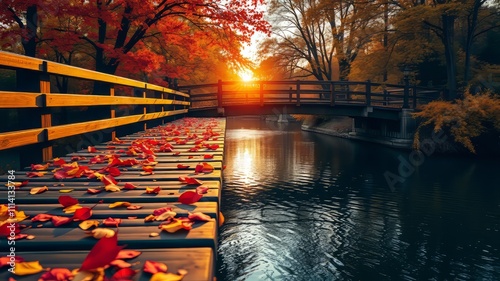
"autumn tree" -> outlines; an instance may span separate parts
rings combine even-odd
[[[369,1],[358,1],[306,0],[271,0],[269,6],[269,12],[274,29],[272,38],[263,44],[261,49],[272,55],[279,55],[281,59],[280,67],[287,67],[292,77],[313,77],[318,80],[332,80],[334,64],[338,65],[340,79],[347,79],[350,72],[351,64],[360,52],[370,40],[374,33],[378,32],[380,23],[376,17],[380,3]]]

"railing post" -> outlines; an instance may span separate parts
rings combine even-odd
[[[217,93],[218,107],[222,107],[222,80],[218,80],[218,88]]]
[[[334,106],[335,104],[335,86],[333,81],[331,81],[330,86],[330,106]]]
[[[110,111],[110,118],[112,118],[112,119],[116,117],[116,111],[115,106],[112,105]],[[115,96],[115,89],[113,84],[111,84],[110,87],[109,92],[110,90],[110,96]],[[113,142],[116,138],[116,130],[113,129],[112,133],[111,131],[111,139]]]
[[[405,109],[409,108],[409,103],[408,105],[409,99],[409,78],[406,76],[405,75],[404,82],[405,82],[404,89],[403,104],[402,108],[406,108]]]
[[[144,87],[143,94],[143,98],[145,99],[147,95],[147,84],[145,84]],[[144,105],[143,110],[143,114],[146,115],[147,113],[147,107],[148,106]],[[146,122],[145,120],[143,129],[146,130],[147,128],[147,120]]]
[[[42,69],[43,73],[40,76],[40,91],[42,94],[49,95],[50,93],[50,78],[48,72],[48,66],[46,61],[43,61],[42,65]],[[41,109],[41,128],[48,128],[52,126],[52,116],[49,108],[45,107]],[[52,145],[47,143],[49,136],[46,130],[45,137],[45,142],[42,149],[42,159],[44,162],[53,159],[53,154]]]
[[[262,81],[260,81],[260,92],[259,90],[260,98],[260,105],[263,106],[264,104],[264,82]]]
[[[371,82],[372,81],[368,80],[366,82],[366,106],[371,106]]]
[[[384,102],[383,105],[386,106],[388,105],[388,92],[386,88],[384,88],[383,93],[383,98]]]
[[[416,109],[417,105],[417,89],[416,85],[414,85],[412,91],[413,89],[413,109]]]
[[[300,106],[300,80],[297,80],[296,83],[296,106]]]

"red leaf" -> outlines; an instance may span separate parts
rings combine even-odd
[[[207,173],[213,172],[214,168],[213,166],[205,162],[201,165],[203,165],[202,172]]]
[[[111,279],[114,280],[128,280],[132,278],[136,273],[136,271],[129,268],[123,268],[119,270],[116,273],[112,275]]]
[[[178,164],[177,166],[177,170],[178,169],[182,170],[189,169],[190,166],[188,165]]]
[[[159,186],[152,188],[147,187],[146,189],[146,193],[149,194],[159,194],[160,190],[161,192],[161,187]]]
[[[210,216],[201,212],[197,212],[193,213],[189,213],[188,218],[193,221],[210,221],[213,219]]]
[[[52,165],[55,166],[60,166],[67,163],[66,162],[64,159],[60,158],[56,158],[54,159],[53,160]]]
[[[106,219],[103,222],[103,224],[106,226],[114,226],[118,227],[118,226],[122,221],[122,219],[118,218],[112,218],[110,217]]]
[[[131,259],[136,257],[140,255],[141,253],[140,251],[132,250],[121,250],[116,257],[116,259]]]
[[[18,263],[23,262],[24,260],[24,259],[18,256],[14,256],[14,261],[9,260],[12,258],[4,256],[3,256],[1,257],[0,258],[0,268],[4,267],[5,266],[10,265],[11,262]]]
[[[166,273],[168,268],[166,264],[158,262],[147,260],[146,260],[143,267],[143,271],[149,273],[153,274],[160,273]]]
[[[33,222],[37,222],[38,221],[43,222],[48,221],[52,219],[53,215],[47,214],[37,214],[35,217],[31,218],[32,223]]]
[[[41,177],[45,175],[45,173],[43,172],[27,172],[26,175],[30,178],[37,177]]]
[[[121,175],[121,171],[118,168],[114,167],[110,167],[106,169],[109,174],[110,175],[114,177],[120,176]]]
[[[113,176],[109,175],[107,176],[102,176],[101,181],[104,185],[117,184],[117,182],[114,178]]]
[[[133,184],[128,182],[124,185],[123,189],[128,190],[136,189],[138,187]]]
[[[158,216],[166,212],[169,212],[173,210],[172,207],[161,207],[163,208],[156,209],[153,211],[153,215],[156,216]]]
[[[190,185],[199,185],[203,184],[203,182],[194,178],[186,177],[181,176],[180,178],[179,176],[179,181],[181,181],[183,183]]]
[[[108,265],[111,261],[115,260],[118,254],[124,246],[118,246],[117,243],[118,239],[116,234],[109,238],[105,237],[101,238],[94,246],[89,253],[83,262],[79,270],[91,270]]]
[[[184,191],[179,197],[178,201],[184,204],[192,204],[197,202],[204,196],[197,193],[198,192],[190,191]]]
[[[214,157],[214,155],[206,154],[204,155],[204,159],[213,159]]]
[[[37,170],[35,171],[40,171],[47,170],[47,169],[49,165],[48,162],[46,165],[38,164],[31,164],[31,170],[33,171]]]
[[[83,207],[81,208],[76,210],[74,214],[73,219],[79,220],[82,221],[89,219],[92,215],[92,211],[91,208],[87,207]]]
[[[9,227],[12,225],[10,223],[6,223],[0,226],[0,237],[9,237],[13,231],[16,234],[20,233],[20,227],[18,223],[14,223],[14,228]]]
[[[196,192],[201,195],[201,194],[205,194],[207,193],[209,188],[207,187],[199,186],[197,187],[196,188]]]
[[[97,151],[97,149],[93,146],[88,146],[88,148],[87,148],[89,153],[96,153]]]
[[[203,170],[203,166],[204,168],[203,164],[197,164],[195,168],[195,173],[201,173]]]
[[[60,204],[64,207],[66,207],[74,205],[79,203],[78,200],[70,196],[66,195],[61,195],[63,196],[59,196],[58,200]]]
[[[72,222],[72,218],[71,217],[53,216],[51,218],[52,222],[54,225],[56,227]]]
[[[72,273],[69,269],[65,268],[52,268],[51,270],[43,274],[38,280],[39,281],[63,281],[70,280],[74,277]]]

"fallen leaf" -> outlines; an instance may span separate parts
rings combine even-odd
[[[156,237],[160,235],[160,234],[156,232],[153,232],[148,235],[151,237]]]
[[[119,201],[114,203],[113,203],[108,206],[110,209],[120,207],[122,206],[125,207],[131,206],[131,204],[132,203],[123,201]]]
[[[47,214],[37,214],[35,217],[31,218],[32,223],[33,222],[37,222],[38,221],[43,222],[48,221],[52,219],[53,215]]]
[[[80,223],[79,226],[82,230],[87,230],[91,228],[92,227],[97,227],[99,225],[99,221],[95,220],[85,220]]]
[[[31,170],[34,171],[40,171],[47,170],[49,166],[49,163],[48,163],[44,165],[40,164],[31,164]]]
[[[168,269],[167,265],[163,263],[149,260],[146,260],[143,267],[143,271],[147,273],[153,274],[160,273],[166,273]]]
[[[161,190],[160,186],[156,186],[158,187],[146,187],[146,193],[149,194],[159,194],[159,193]]]
[[[30,178],[36,177],[40,177],[44,176],[47,172],[27,172],[26,175]]]
[[[111,280],[130,280],[136,273],[136,271],[129,268],[122,268],[112,275]]]
[[[75,189],[61,189],[60,188],[59,193],[69,193],[73,191]]]
[[[120,218],[112,218],[110,217],[108,218],[104,220],[103,219],[103,224],[106,226],[114,226],[118,227],[119,225],[122,221],[122,219]]]
[[[63,196],[59,196],[58,201],[63,207],[67,207],[78,204],[79,203],[78,200],[70,196],[66,195],[61,195]]]
[[[117,192],[121,190],[120,187],[115,184],[110,184],[105,186],[105,190],[109,192]]]
[[[188,218],[193,221],[212,221],[213,219],[208,215],[201,212],[196,212],[192,213],[188,212]]]
[[[172,207],[164,207],[156,209],[153,211],[153,215],[156,216],[157,216],[163,213],[168,212],[173,210]]]
[[[202,172],[204,173],[208,173],[213,172],[214,168],[213,166],[205,162],[203,162],[202,165],[203,165]]]
[[[184,204],[192,204],[198,202],[203,196],[203,195],[196,193],[198,192],[190,191],[184,191],[179,197],[178,201]]]
[[[188,165],[178,164],[177,167],[177,169],[182,170],[190,169],[189,168],[190,166]]]
[[[73,275],[71,271],[69,269],[65,268],[53,268],[47,272],[42,275],[38,281],[69,281],[73,279]]]
[[[16,263],[15,266],[15,270],[13,273],[16,275],[21,276],[35,274],[40,272],[43,271],[43,267],[40,265],[39,261],[33,261],[29,262],[24,262]]]
[[[88,219],[92,216],[92,212],[91,208],[87,207],[83,207],[76,210],[73,217],[74,220],[84,221]]]
[[[121,250],[118,254],[116,258],[117,259],[123,259],[121,260],[131,259],[136,257],[140,255],[142,252],[134,250]]]
[[[203,183],[203,182],[199,180],[194,178],[181,176],[181,177],[178,178],[180,182],[190,185],[202,185]]]
[[[209,188],[207,187],[199,186],[197,187],[196,188],[196,192],[201,195],[201,194],[205,194],[207,193]]]
[[[138,205],[130,205],[132,206],[128,206],[127,209],[130,210],[135,210],[142,209],[142,206]]]
[[[97,239],[108,238],[115,236],[115,231],[111,229],[105,228],[97,228],[93,230],[92,231],[91,233],[93,237]],[[113,258],[114,260],[114,257]]]
[[[83,262],[81,268],[80,266],[80,271],[94,270],[94,269],[106,266],[112,261],[116,259],[116,257],[121,250],[125,246],[118,246],[117,244],[118,240],[117,236],[113,230],[109,229],[97,228],[93,232],[97,233],[97,230],[104,230],[100,233],[104,234],[91,250]],[[94,233],[94,238],[96,235]]]
[[[125,184],[123,188],[124,189],[128,190],[132,190],[137,188],[138,187],[133,184],[128,182],[126,183]]]
[[[48,190],[47,186],[43,186],[45,187],[32,188],[30,191],[30,195],[31,194],[33,195],[42,193]]]
[[[113,261],[110,264],[110,266],[114,266],[120,268],[128,268],[132,266],[133,265],[120,259],[117,259]]]
[[[30,235],[26,236],[27,241],[28,240],[31,240],[35,238],[35,236],[33,235]]]
[[[3,256],[1,257],[0,258],[0,268],[1,268],[8,265],[10,266],[10,263],[13,262],[16,264],[24,261],[25,260],[21,257],[17,256],[13,257],[13,261],[11,261],[11,257]]]
[[[52,162],[52,165],[55,166],[60,166],[66,164],[66,161],[64,159],[60,158],[54,158]],[[78,161],[76,160],[71,160],[74,161]]]
[[[97,149],[93,146],[88,146],[87,150],[88,150],[89,153],[96,153],[97,151]]]
[[[145,176],[155,174],[151,171],[144,171],[140,172],[140,174],[141,176]]]
[[[220,227],[224,224],[225,220],[225,217],[224,217],[222,212],[219,212],[219,227]]]
[[[51,220],[52,222],[55,227],[57,227],[72,222],[72,218],[71,217],[53,216],[52,215]]]
[[[87,191],[87,193],[92,194],[97,194],[103,191],[104,189],[101,188],[97,189],[92,188],[88,188]]]
[[[81,208],[83,208],[83,207],[77,204],[73,205],[67,207],[63,209],[64,212],[68,214],[75,213],[75,211]]]
[[[182,280],[184,276],[172,273],[157,273],[153,275],[149,281],[180,281]]]
[[[205,159],[213,159],[214,157],[214,155],[206,154],[202,157]]]

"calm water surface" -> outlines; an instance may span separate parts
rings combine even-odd
[[[228,119],[226,141],[226,165],[221,208],[227,220],[220,233],[218,271],[218,281],[255,280],[449,280],[500,280],[500,164],[498,159],[477,160],[430,155],[403,183],[398,184],[392,192],[383,176],[386,171],[398,174],[399,155],[407,159],[410,153],[372,144],[352,141],[301,131],[297,124],[280,127],[275,123],[267,123],[258,119]]]

